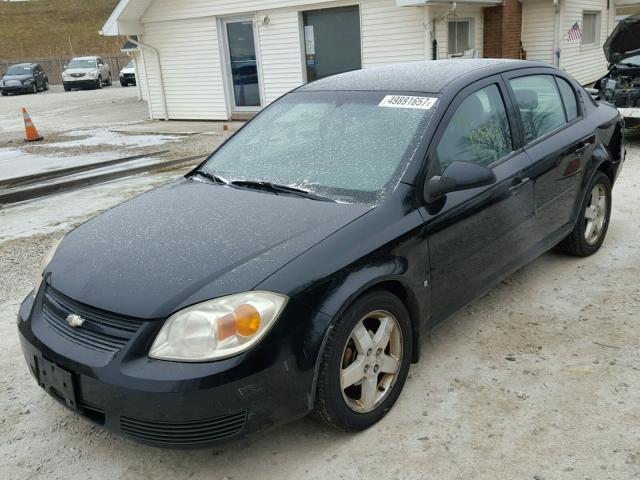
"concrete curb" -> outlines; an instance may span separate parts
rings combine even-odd
[[[130,161],[162,155],[169,152],[171,150],[163,150],[161,151],[153,152],[142,154],[111,160],[72,167],[24,176],[0,181],[0,189],[13,188],[26,185],[43,182],[66,176],[111,166]]]
[[[4,193],[0,192],[0,206],[17,203],[25,201],[61,193],[90,186],[133,175],[150,171],[160,170],[197,160],[203,159],[209,154],[203,154],[184,158],[127,169],[104,173],[92,176],[78,178],[71,180],[35,186]]]

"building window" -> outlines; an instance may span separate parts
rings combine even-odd
[[[448,52],[450,56],[472,56],[474,47],[473,19],[457,19],[448,21]]]
[[[599,44],[600,16],[600,12],[583,12],[582,23],[582,45]]]

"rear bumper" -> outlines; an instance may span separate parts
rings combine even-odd
[[[134,353],[137,338],[132,344],[113,354],[101,355],[97,352],[89,352],[46,329],[41,314],[41,300],[32,296],[21,305],[18,324],[22,352],[32,374],[51,396],[81,416],[127,438],[153,446],[169,448],[201,448],[218,441],[261,431],[308,414],[313,371],[300,371],[289,347],[278,344],[255,349],[240,356],[218,362],[190,364],[155,360]],[[72,377],[73,393],[62,394],[49,385],[42,372],[43,365],[51,365]],[[146,325],[140,333],[146,334],[157,330],[155,325]]]

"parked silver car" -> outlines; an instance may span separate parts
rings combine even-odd
[[[110,66],[99,57],[93,56],[88,56],[84,57],[76,57],[66,66],[62,76],[65,91],[82,88],[99,88],[112,85],[112,76]]]

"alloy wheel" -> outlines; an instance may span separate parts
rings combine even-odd
[[[350,409],[358,413],[366,413],[375,409],[385,400],[395,384],[402,363],[403,345],[401,329],[396,318],[388,311],[376,310],[363,317],[354,327],[343,350],[340,377],[340,382],[343,398]]]
[[[607,193],[603,185],[597,183],[593,188],[590,195],[588,204],[585,210],[585,227],[584,234],[586,242],[590,245],[595,245],[599,240],[603,232],[607,216]]]

